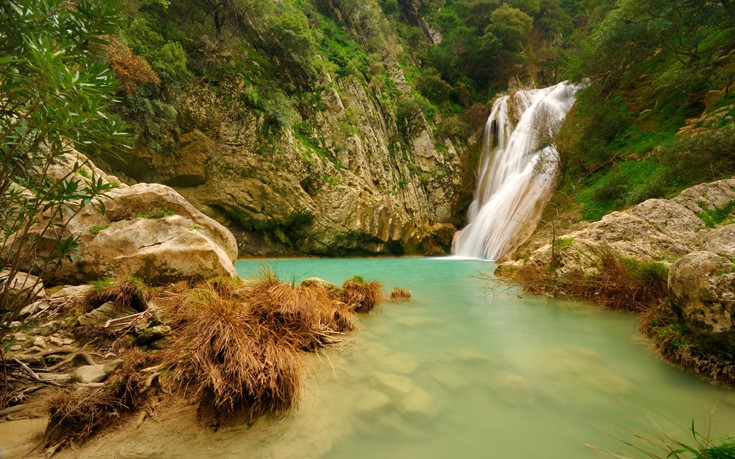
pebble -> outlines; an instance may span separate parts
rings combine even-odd
[[[24,342],[28,340],[28,337],[23,333],[19,332],[14,335],[14,340],[17,342]]]
[[[13,345],[8,349],[13,352],[17,352],[21,350],[22,348],[22,346],[20,345]]]
[[[122,362],[122,360],[117,360],[107,364],[87,365],[77,368],[73,375],[72,379],[77,382],[88,384],[89,383],[94,383],[101,382],[119,366]]]
[[[41,336],[37,336],[33,341],[33,345],[42,348],[46,348],[47,346],[46,340]]]
[[[49,340],[52,344],[56,346],[60,346],[64,345],[64,341],[63,339],[56,336],[53,336],[49,337]]]

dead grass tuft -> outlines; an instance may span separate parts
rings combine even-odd
[[[371,311],[383,301],[382,284],[376,281],[368,282],[359,277],[355,277],[344,282],[342,287],[341,298],[344,303],[352,310],[359,313],[367,313]]]
[[[397,287],[392,290],[390,294],[390,298],[393,300],[406,300],[411,299],[412,295],[410,291],[407,289],[403,288],[399,288]]]
[[[109,302],[113,302],[121,306],[128,307],[140,312],[145,311],[147,307],[147,303],[150,298],[150,294],[146,286],[139,281],[132,279],[126,279],[115,282],[110,285],[99,290],[92,290],[86,297],[84,302],[87,311],[95,309]]]
[[[294,347],[273,330],[250,315],[248,307],[242,303],[222,295],[213,289],[200,288],[193,291],[185,307],[178,311],[180,326],[175,340],[164,353],[164,365],[173,369],[170,377],[182,387],[193,389],[195,394],[201,397],[203,403],[211,403],[215,409],[225,412],[244,410],[251,420],[265,413],[283,413],[295,408],[299,395],[301,362]]]
[[[354,315],[345,305],[335,301],[328,290],[317,287],[299,287],[278,281],[272,277],[265,277],[255,284],[248,293],[249,298],[248,302],[251,314],[261,323],[271,327],[277,334],[297,348],[304,350],[311,350],[333,343],[332,335],[354,330],[356,326]]]

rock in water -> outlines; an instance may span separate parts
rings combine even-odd
[[[717,355],[735,355],[735,327],[733,327],[733,316],[735,316],[735,265],[726,258],[711,252],[702,251],[688,254],[675,263],[671,269],[669,279],[669,290],[672,306],[682,324],[688,329],[691,340],[704,351]]]

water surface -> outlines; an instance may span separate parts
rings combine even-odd
[[[273,438],[248,451],[255,457],[404,458],[493,457],[514,458],[568,458],[596,456],[587,444],[609,449],[624,450],[611,436],[626,436],[623,427],[654,433],[643,421],[651,416],[664,430],[684,439],[686,435],[665,420],[688,427],[693,419],[704,429],[712,416],[715,433],[735,433],[735,398],[732,394],[657,360],[649,343],[638,333],[634,315],[600,310],[588,304],[526,296],[478,278],[478,272],[491,272],[492,265],[481,260],[406,259],[308,259],[237,263],[242,276],[253,276],[264,262],[277,270],[283,279],[303,279],[314,275],[338,284],[354,275],[384,281],[387,290],[397,285],[413,291],[413,300],[406,303],[386,303],[379,312],[360,320],[360,330],[348,338],[341,349],[329,351],[314,367],[316,379],[296,416],[281,422]],[[278,439],[290,443],[285,451]]]
[[[283,279],[299,281],[313,275],[339,284],[355,274],[385,282],[386,290],[399,285],[413,291],[411,302],[385,304],[378,312],[360,319],[358,331],[346,336],[341,347],[307,357],[307,377],[299,410],[283,419],[261,419],[251,426],[213,433],[198,426],[192,409],[162,413],[145,422],[140,428],[101,438],[77,457],[149,457],[232,458],[415,459],[452,458],[563,459],[601,457],[586,445],[630,453],[613,436],[631,437],[624,429],[654,434],[643,422],[651,416],[665,431],[686,439],[685,431],[674,426],[688,427],[692,421],[705,430],[713,407],[714,434],[735,433],[735,395],[658,361],[648,343],[639,335],[633,315],[598,310],[591,305],[529,296],[519,297],[517,291],[498,288],[498,284],[478,279],[478,271],[491,272],[493,265],[479,260],[407,259],[313,259],[237,262],[241,276],[253,277],[264,263],[276,269]]]

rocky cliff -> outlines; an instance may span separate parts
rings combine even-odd
[[[365,73],[334,71],[325,66],[313,89],[300,93],[295,121],[274,133],[272,117],[252,101],[252,84],[233,76],[215,86],[205,82],[177,92],[171,102],[176,111],[176,121],[164,141],[152,149],[143,141],[121,161],[111,161],[111,170],[139,182],[159,182],[173,187],[202,211],[229,227],[237,238],[241,256],[300,254],[342,255],[365,254],[446,253],[450,247],[454,226],[464,211],[457,202],[460,188],[458,146],[448,139],[439,139],[435,132],[440,119],[432,118],[411,104],[416,95],[406,79],[400,59],[406,56],[396,47]],[[378,6],[370,2],[354,11],[344,11],[332,5],[330,13],[346,30],[357,30],[359,15]],[[263,95],[266,104],[278,105],[278,91]]]

